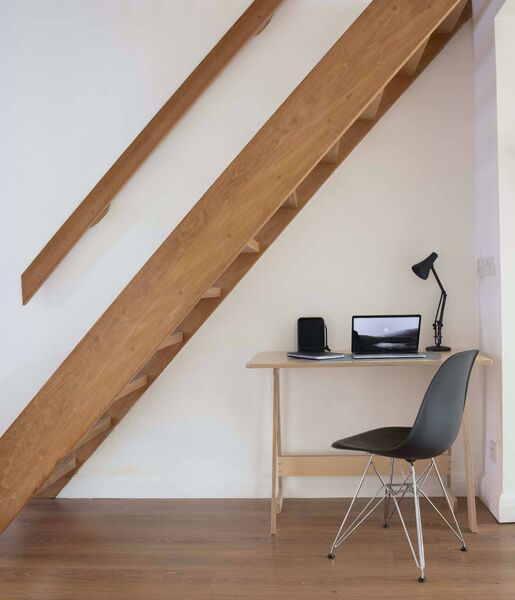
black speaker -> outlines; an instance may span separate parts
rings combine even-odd
[[[298,319],[297,326],[298,352],[324,352],[324,350],[329,350],[326,339],[326,329],[324,319],[320,317],[303,317]]]

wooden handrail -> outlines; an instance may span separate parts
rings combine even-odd
[[[128,147],[37,255],[21,276],[23,305],[27,303],[88,229],[99,221],[107,212],[110,202],[161,141],[248,40],[263,29],[270,20],[273,13],[282,0],[255,0],[214,47]]]
[[[374,0],[215,182],[95,324],[0,439],[0,532],[50,475],[55,467],[79,441],[148,362],[169,333],[175,331],[199,302],[203,295],[239,257],[250,259],[259,255],[241,253],[248,240],[259,238],[258,234],[295,190],[303,183],[321,160],[414,54],[424,39],[430,35],[458,4],[458,0]],[[334,165],[319,165],[330,170]]]

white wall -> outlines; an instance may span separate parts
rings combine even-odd
[[[478,300],[480,320],[480,342],[482,350],[494,359],[494,366],[486,370],[485,377],[484,463],[485,467],[480,487],[480,497],[495,516],[499,519],[499,501],[502,490],[502,467],[503,455],[501,377],[502,368],[501,293],[498,187],[496,86],[494,19],[504,0],[475,0],[473,8],[475,123],[475,188],[476,244],[478,257],[484,259],[492,258],[495,265],[495,275],[478,279]],[[491,455],[489,445],[493,442],[496,446],[496,456]]]
[[[175,1],[5,1],[0,1],[1,163],[9,166],[0,181],[3,210],[0,235],[3,287],[0,302],[4,317],[0,369],[0,427],[4,430],[184,214],[367,4],[366,0],[286,0],[265,32],[249,43],[118,196],[105,220],[87,234],[26,308],[20,302],[19,275],[41,247],[158,108],[248,4],[247,0]],[[467,25],[351,156],[199,332],[63,492],[63,496],[267,496],[271,458],[271,373],[244,370],[244,363],[258,350],[295,347],[295,318],[304,315],[324,315],[329,325],[330,344],[337,349],[350,346],[350,316],[355,313],[422,312],[424,345],[431,341],[431,324],[439,295],[435,282],[418,280],[409,267],[435,249],[441,256],[436,266],[450,293],[444,340],[456,348],[478,345],[473,183],[473,117],[471,28]],[[421,368],[287,373],[284,377],[285,450],[325,451],[334,439],[374,426],[411,423],[432,372]],[[344,495],[350,491],[353,481],[311,479],[287,482],[288,495]],[[483,411],[479,372],[474,374],[470,397],[478,474],[483,470]],[[455,451],[455,490],[462,494],[464,475],[460,438]]]
[[[515,419],[515,353],[513,349],[513,336],[515,332],[515,320],[513,309],[515,298],[515,243],[513,235],[513,225],[515,221],[515,127],[513,119],[513,107],[515,103],[515,72],[513,66],[515,51],[515,0],[475,0],[474,5],[475,110],[476,222],[477,255],[482,258],[492,257],[496,267],[494,276],[478,280],[481,348],[494,358],[494,367],[488,370],[485,382],[485,469],[480,488],[481,498],[500,522],[515,521],[515,469],[512,458],[515,454],[515,443],[512,433],[512,426]],[[498,449],[491,453],[492,443]]]
[[[500,501],[499,515],[501,521],[515,521],[515,466],[513,462],[515,455],[515,440],[513,434],[513,425],[515,421],[515,349],[514,345],[515,325],[515,238],[514,234],[515,220],[515,122],[514,118],[515,96],[515,71],[514,67],[515,47],[515,1],[509,0],[502,7],[495,20],[495,30],[497,65],[497,108],[499,184],[500,244],[500,259],[502,278],[502,330],[503,364],[502,376],[503,398],[502,422],[504,459],[502,463],[503,477],[502,495]]]

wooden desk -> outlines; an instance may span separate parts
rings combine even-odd
[[[362,474],[367,460],[366,454],[283,455],[281,447],[280,384],[280,369],[291,368],[312,368],[325,369],[380,366],[389,367],[412,366],[428,366],[436,369],[453,353],[440,353],[440,358],[435,360],[423,359],[382,360],[378,359],[369,360],[363,359],[353,360],[351,356],[343,360],[331,361],[308,361],[288,358],[285,351],[258,352],[246,365],[247,368],[265,368],[273,370],[273,422],[272,467],[271,524],[271,534],[276,534],[277,514],[281,513],[283,498],[283,478],[289,476],[358,476]],[[477,533],[477,525],[472,448],[468,407],[466,403],[462,424],[465,456],[468,516],[469,529],[472,533]],[[438,466],[443,476],[450,496],[456,505],[456,500],[450,492],[451,464],[451,448],[447,453],[437,458]],[[478,354],[475,365],[492,365],[492,359]],[[375,464],[386,472],[389,459],[379,457]]]

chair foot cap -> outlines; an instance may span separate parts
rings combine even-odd
[[[335,558],[335,554],[333,553],[329,553],[327,556],[327,558],[331,560]]]
[[[467,552],[468,550],[468,549],[464,544],[461,548],[462,553],[463,552]]]
[[[426,578],[424,577],[419,577],[418,580],[419,583],[424,583],[426,582]]]
[[[384,523],[382,527],[386,529],[390,528],[390,523]]]

